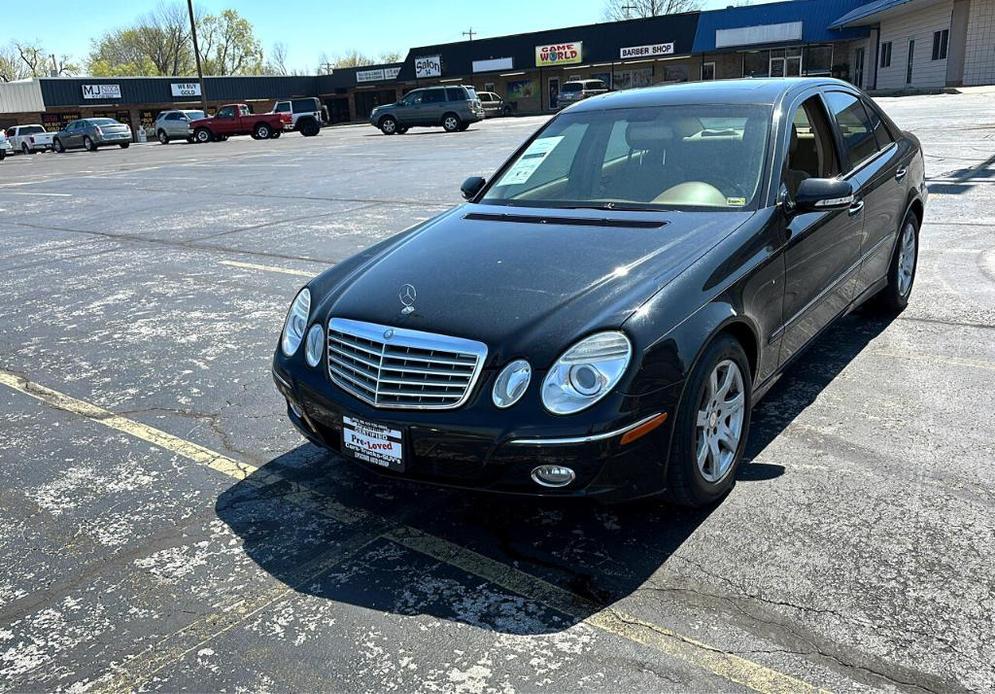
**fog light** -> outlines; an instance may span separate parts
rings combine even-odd
[[[297,404],[293,399],[287,398],[287,401],[290,408],[294,415],[303,420],[304,415],[303,411]]]
[[[567,467],[552,465],[541,465],[532,470],[531,477],[537,484],[548,487],[561,487],[570,484],[575,478],[575,474],[573,470]]]

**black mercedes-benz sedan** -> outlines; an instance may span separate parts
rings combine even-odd
[[[274,358],[273,373],[291,420],[307,439],[390,476],[506,493],[623,499],[662,493],[681,505],[706,505],[730,491],[748,438],[751,407],[799,353],[835,319],[867,301],[892,314],[906,307],[915,277],[919,233],[927,195],[919,141],[899,128],[864,93],[839,80],[810,78],[696,83],[611,93],[582,101],[551,119],[488,180],[474,177],[462,184],[466,203],[384,241],[316,276],[293,299]]]

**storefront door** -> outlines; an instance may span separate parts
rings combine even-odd
[[[801,73],[801,47],[797,48],[770,50],[769,75],[772,77],[788,77],[799,76]]]
[[[558,104],[560,85],[560,77],[550,77],[548,80],[548,87],[547,91],[548,95],[548,110],[557,110]]]
[[[863,87],[863,82],[864,60],[865,50],[862,46],[855,50],[854,63],[853,84],[858,87]]]

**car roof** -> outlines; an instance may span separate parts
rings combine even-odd
[[[626,108],[707,103],[714,104],[731,103],[775,105],[793,93],[812,87],[837,87],[853,91],[852,85],[843,81],[825,77],[821,78],[753,78],[712,81],[691,82],[619,91],[592,97],[569,108],[571,112],[612,108]]]

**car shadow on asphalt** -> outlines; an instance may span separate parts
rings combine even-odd
[[[242,541],[244,551],[268,574],[299,592],[342,603],[400,615],[428,615],[504,633],[529,634],[557,632],[640,589],[698,529],[718,507],[685,510],[652,499],[608,507],[584,501],[514,498],[426,486],[381,477],[307,443],[278,457],[224,492],[216,502],[216,513]],[[888,323],[852,315],[827,332],[787,373],[755,409],[747,459],[755,459]],[[392,541],[389,530],[408,526],[441,541],[446,548],[483,555],[482,567],[491,560],[562,588],[581,598],[570,614],[531,604],[487,581],[488,572],[455,567]],[[738,483],[763,484],[786,472],[782,464],[754,462],[740,467]]]

